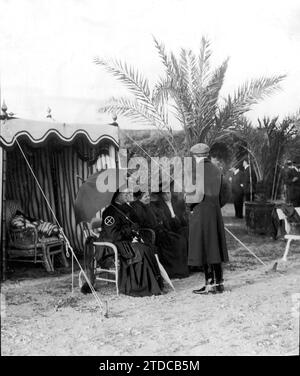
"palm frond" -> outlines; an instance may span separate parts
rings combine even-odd
[[[168,70],[169,67],[169,59],[166,52],[165,47],[163,43],[158,42],[158,41],[153,35],[154,44],[155,42],[155,47],[157,48],[159,55],[160,56],[163,63]]]
[[[158,41],[153,35],[154,42],[157,49],[160,57],[166,69],[167,74],[169,77],[177,80],[180,76],[180,72],[179,65],[175,56],[172,52],[170,56],[169,56],[167,52],[163,43],[158,42]]]
[[[158,108],[159,112],[160,112],[163,119],[166,124],[168,123],[168,108],[169,96],[169,91],[172,85],[169,79],[167,78],[161,78],[155,85],[152,94],[151,100],[155,107]]]
[[[212,52],[210,48],[210,41],[204,37],[202,37],[198,62],[199,62],[199,86],[204,87],[206,83],[207,78],[209,77],[210,65],[210,58],[212,54]]]
[[[149,101],[150,92],[148,80],[143,77],[136,69],[131,66],[129,66],[125,63],[115,60],[106,60],[96,57],[94,60],[95,63],[104,67],[106,71],[107,71],[115,77],[124,84],[135,97],[141,100]]]
[[[173,110],[175,118],[179,121],[186,135],[187,147],[191,146],[190,143],[203,142],[213,144],[215,140],[225,137],[233,127],[238,131],[244,131],[239,128],[241,118],[252,106],[280,89],[280,83],[286,76],[263,77],[245,82],[233,94],[228,96],[224,103],[220,105],[220,94],[228,67],[228,58],[217,69],[211,69],[210,59],[212,54],[210,42],[207,38],[202,38],[198,56],[190,49],[181,48],[179,58],[172,52],[167,52],[164,44],[153,37],[154,43],[165,69],[165,76],[159,79],[151,92],[148,81],[135,68],[116,60],[106,60],[95,57],[95,63],[101,65],[111,74],[123,83],[134,97],[136,101],[130,101],[124,97],[105,106],[101,110],[115,113],[126,116],[135,121],[141,121],[155,126],[167,134],[169,142],[174,142],[173,133],[168,121],[169,109]],[[298,117],[294,119],[294,127],[288,120],[286,128],[278,130],[275,120],[274,127],[268,126],[268,137],[272,138],[281,135],[294,134],[295,130],[300,128],[300,112]]]
[[[144,79],[142,75],[134,68],[129,66],[125,63],[118,61],[110,60],[106,60],[95,58],[95,63],[102,66],[110,73],[124,84],[134,96],[139,104],[140,108],[144,108],[151,117],[156,120],[156,124],[172,133],[171,128],[167,125],[164,109],[161,105],[157,105],[152,99],[150,92],[148,80]],[[126,116],[129,116],[129,110],[126,114]],[[136,107],[133,109],[136,110]],[[132,112],[136,113],[135,111]]]
[[[245,112],[245,109],[249,109],[251,105],[256,104],[261,100],[271,95],[275,92],[281,89],[280,84],[286,76],[281,74],[280,76],[266,77],[262,77],[246,82],[239,87],[235,92],[232,99],[233,104],[242,111]]]
[[[205,94],[210,100],[210,104],[216,105],[219,99],[219,97],[220,91],[223,85],[225,77],[227,71],[229,58],[228,58],[216,69],[215,69],[211,76],[211,78],[208,83],[205,89]]]
[[[257,104],[261,100],[271,95],[276,91],[280,90],[280,84],[286,76],[284,75],[278,75],[280,76],[267,77],[263,77],[258,79],[254,79],[250,81],[245,83],[238,88],[233,95],[229,95],[224,105],[220,109],[218,113],[218,117],[221,123],[222,122],[224,127],[235,125],[239,118],[245,113],[250,110],[252,105]]]
[[[225,76],[227,70],[228,64],[228,59],[226,59],[213,73],[209,81],[207,86],[202,94],[202,100],[200,108],[200,114],[205,121],[201,125],[201,129],[199,133],[200,140],[203,141],[205,140],[209,143],[213,142],[213,139],[219,135],[224,129],[221,123],[216,122],[216,114],[219,98],[220,91],[223,85]]]
[[[160,116],[155,115],[148,111],[147,107],[141,105],[138,101],[125,98],[112,98],[108,103],[108,104],[99,108],[98,111],[102,113],[113,113],[119,116],[124,116],[130,119],[135,122],[144,124],[149,126],[155,126],[160,132],[168,141],[173,150],[176,151],[175,144],[171,140],[173,141],[172,132],[170,132],[169,128],[166,128],[165,124],[161,122]]]
[[[139,115],[143,121],[148,121],[152,125],[162,129],[166,131],[170,131],[169,126],[163,120],[161,114],[157,111],[151,110],[146,106],[140,102],[136,100],[131,100],[125,97],[119,98],[111,98],[106,106],[100,107],[97,111],[102,112],[116,113],[116,115],[120,115],[138,119]]]

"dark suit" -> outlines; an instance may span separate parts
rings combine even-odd
[[[237,173],[232,176],[232,187],[231,185],[232,191],[232,195],[235,211],[235,216],[239,218],[243,218],[243,207],[244,191],[242,186],[243,182],[243,173],[239,170]]]
[[[300,206],[300,173],[293,167],[289,167],[286,172],[285,177],[285,182],[287,189],[287,202],[292,204],[295,208],[296,207]]]

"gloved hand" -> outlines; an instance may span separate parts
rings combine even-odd
[[[131,227],[132,231],[138,232],[139,228],[139,225],[137,223],[133,223]]]

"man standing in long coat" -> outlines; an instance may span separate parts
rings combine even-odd
[[[243,184],[243,175],[241,169],[237,167],[232,167],[233,175],[232,174],[231,187],[232,195],[235,211],[235,217],[238,218],[243,218],[243,201],[244,197]]]
[[[229,187],[225,182],[220,171],[208,158],[210,149],[206,144],[199,143],[193,146],[190,151],[196,160],[196,164],[203,163],[201,176],[202,181],[196,181],[197,188],[197,193],[193,195],[187,193],[186,200],[190,206],[189,233],[189,247],[188,264],[191,266],[203,266],[205,275],[205,286],[192,292],[197,294],[220,293],[224,291],[223,279],[222,262],[228,262],[228,254],[225,235],[224,225],[221,212],[221,207],[227,202],[229,191]]]

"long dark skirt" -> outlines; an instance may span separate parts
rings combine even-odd
[[[131,261],[119,255],[120,261],[119,284],[120,292],[127,295],[139,297],[145,296],[158,295],[162,293],[163,283],[162,279],[153,249],[149,246],[141,243],[127,243],[132,248],[134,252],[140,255],[139,261],[131,263]]]
[[[228,254],[225,235],[224,225],[218,197],[205,197],[204,200],[193,208],[193,212],[190,216],[189,227],[189,247],[188,264],[191,266],[200,266],[210,264],[216,264],[228,261]]]
[[[128,295],[141,297],[144,296],[158,295],[162,293],[163,285],[163,279],[162,279],[153,248],[141,243],[122,242],[117,245],[119,252],[120,267],[119,272],[119,288],[120,292]],[[109,268],[113,261],[115,255],[108,249],[103,249],[100,247],[96,247],[94,252],[93,242],[97,239],[93,237],[89,237],[86,242],[85,247],[85,271],[92,285],[95,286],[95,276],[94,265],[95,259],[103,268]],[[128,256],[131,252],[136,257],[129,259],[122,256],[120,250],[121,246],[125,247],[125,249],[129,251]],[[92,292],[86,282],[84,282],[81,291],[86,294]]]
[[[187,261],[187,240],[185,236],[180,234],[177,234],[173,232],[164,231],[159,233],[157,237],[157,244],[159,259],[161,263],[166,270],[170,278],[183,278],[188,277],[189,273]]]

